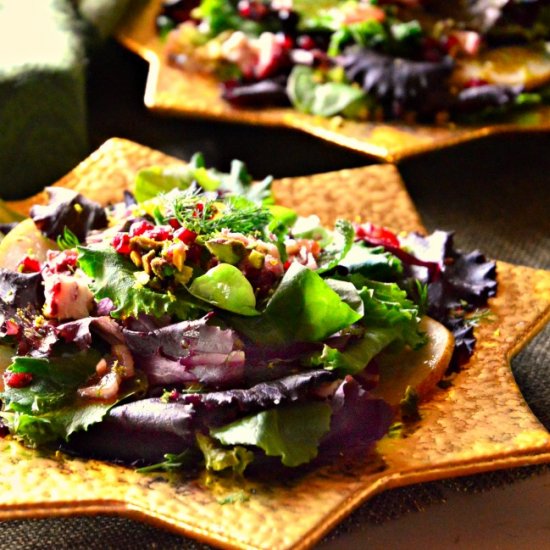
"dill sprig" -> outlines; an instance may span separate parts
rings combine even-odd
[[[81,243],[78,238],[70,229],[65,226],[62,235],[57,236],[57,244],[60,250],[63,250],[75,248]]]
[[[258,205],[243,197],[229,197],[222,202],[213,200],[207,201],[200,197],[187,197],[181,196],[176,199],[174,206],[174,214],[181,225],[200,235],[210,235],[218,232],[223,229],[247,235],[254,234],[264,235],[266,227],[272,219],[272,215],[268,209]]]

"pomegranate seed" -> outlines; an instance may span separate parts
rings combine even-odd
[[[186,244],[190,244],[194,242],[197,237],[196,233],[186,228],[182,228],[174,232],[174,238],[180,240]]]
[[[451,35],[446,38],[443,43],[444,48],[447,52],[451,52],[455,50],[460,48],[461,44],[456,35]]]
[[[486,80],[477,78],[472,78],[465,83],[464,88],[471,88],[483,86],[488,85],[488,83]]]
[[[131,250],[130,235],[127,233],[117,233],[114,237],[112,241],[112,245],[118,253],[126,255],[130,254]]]
[[[292,49],[293,45],[293,41],[292,37],[286,34],[282,33],[277,33],[276,38],[277,42],[284,50],[288,50]]]
[[[188,261],[190,262],[197,263],[200,261],[201,253],[201,248],[200,246],[196,244],[192,244],[187,252],[186,256]]]
[[[170,239],[172,235],[172,231],[171,227],[156,226],[151,229],[147,230],[143,234],[143,236],[151,239],[157,241],[164,241]]]
[[[301,35],[297,40],[297,44],[299,48],[306,50],[312,50],[316,48],[316,44],[314,40],[311,36],[307,35]]]
[[[39,272],[41,269],[40,263],[37,259],[29,257],[30,256],[26,256],[17,264],[17,270],[22,273],[26,273]]]
[[[237,9],[240,16],[244,18],[253,20],[258,21],[265,18],[269,13],[269,7],[260,2],[245,0],[240,0],[237,5]]]
[[[130,226],[129,233],[131,237],[143,235],[147,231],[153,229],[155,226],[151,223],[145,220],[141,220],[135,222]]]
[[[6,385],[12,388],[22,388],[26,387],[31,384],[32,380],[32,376],[30,373],[6,372],[4,375],[4,381]]]
[[[240,2],[239,0],[237,7],[239,15],[244,18],[249,18],[251,15],[251,3],[247,0],[241,0]]]
[[[6,335],[11,336],[16,336],[21,332],[21,328],[17,323],[12,320],[7,320],[6,323]]]

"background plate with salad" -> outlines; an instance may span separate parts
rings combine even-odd
[[[326,109],[312,109],[312,105],[340,104],[340,100],[334,102],[335,95],[326,88],[322,93],[323,100],[315,100],[308,91],[316,87],[317,77],[303,73],[307,70],[299,66],[290,82],[296,84],[291,95],[304,107],[306,113],[285,107],[237,108],[222,99],[218,78],[208,73],[177,68],[168,59],[164,44],[157,32],[156,22],[162,2],[152,1],[141,7],[136,5],[119,28],[118,37],[126,46],[140,55],[151,64],[145,94],[145,103],[151,109],[162,114],[196,116],[243,123],[281,126],[301,130],[326,140],[385,160],[392,161],[500,132],[544,130],[549,127],[550,111],[538,92],[529,89],[517,100],[523,104],[504,117],[471,116],[461,117],[462,122],[428,123],[418,116],[418,122],[412,124],[410,116],[386,123],[381,116],[365,121],[353,121],[339,115],[326,117]],[[462,82],[476,82],[476,86],[466,89],[468,105],[479,105],[479,100],[468,96],[479,94],[484,82],[493,77],[486,75],[487,67],[498,68],[494,72],[502,83],[524,81],[533,71],[525,67],[524,53],[514,54],[514,45],[511,50],[491,54],[486,61],[470,63],[466,69],[452,73]],[[510,99],[494,98],[489,89],[487,92],[500,106]],[[529,80],[541,86],[546,81],[544,77]],[[425,92],[412,90],[415,97],[425,97]],[[538,48],[545,40],[534,36]],[[548,55],[542,52],[543,65],[547,64]],[[478,112],[488,113],[482,105]],[[514,88],[514,97],[521,92]],[[421,75],[417,80],[424,82],[425,78]],[[539,60],[540,54],[530,54]],[[386,65],[377,64],[377,70]],[[377,72],[375,81],[381,80]]]

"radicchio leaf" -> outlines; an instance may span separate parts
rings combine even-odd
[[[69,189],[60,187],[47,187],[50,200],[48,205],[36,205],[31,208],[30,215],[38,228],[48,237],[54,240],[61,236],[66,228],[73,232],[79,240],[83,241],[91,229],[100,229],[107,226],[107,219],[104,208],[98,204]]]
[[[244,375],[244,354],[240,348],[240,343],[234,331],[206,324],[208,316],[199,320],[178,323],[148,332],[125,330],[124,333],[128,346],[135,356],[138,366],[144,370],[152,386],[186,383],[198,383],[215,388],[231,387],[242,383]]]

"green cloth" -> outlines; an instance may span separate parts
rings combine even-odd
[[[112,31],[132,0],[0,0],[0,199],[11,200],[31,195],[54,182],[77,165],[89,152],[85,93],[87,58]]]

